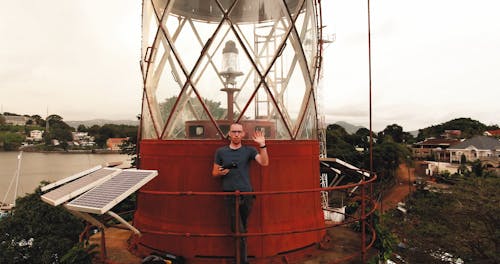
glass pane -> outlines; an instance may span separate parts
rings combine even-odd
[[[230,16],[232,22],[241,20],[242,16],[246,19],[255,23],[242,23],[235,26],[239,35],[243,40],[244,45],[252,56],[260,72],[264,72],[268,69],[270,64],[279,52],[279,48],[282,43],[291,24],[288,18],[286,8],[282,1],[271,1],[257,0],[251,3],[247,1],[239,1]],[[245,10],[244,14],[241,13],[241,10]]]
[[[144,139],[157,139],[159,138],[150,115],[149,108],[147,104],[147,100],[143,105],[143,107],[141,117],[142,126],[141,133],[141,137]],[[146,100],[145,95],[143,99],[144,100]]]
[[[195,64],[201,55],[202,49],[216,29],[218,24],[223,19],[223,14],[214,0],[198,1],[183,1],[177,0],[173,5],[172,14],[169,15],[165,23],[169,35],[188,73],[192,71]],[[200,21],[201,18],[208,19]]]
[[[253,72],[253,66],[244,51],[244,47],[239,43],[238,39],[231,30],[228,23],[224,22],[218,34],[213,38],[211,46],[208,48],[200,65],[193,76],[195,87],[202,97],[210,102],[215,107],[210,107],[209,110],[214,118],[220,120],[237,120],[242,109],[255,89],[253,80],[251,77]],[[227,70],[223,70],[223,52],[232,54],[232,58],[238,67]],[[230,49],[225,49],[226,45],[235,45]],[[224,111],[221,115],[221,109]]]
[[[170,47],[169,47],[165,37],[162,33],[158,38],[154,48],[153,57],[146,81],[146,86],[153,120],[157,123],[160,128],[159,131],[162,131],[169,114],[169,110],[167,106],[176,101],[171,99],[177,96],[186,81],[186,77],[181,70],[179,65],[174,57]]]
[[[257,91],[254,97],[241,117],[240,122],[244,124],[248,123],[250,128],[256,126],[264,128],[267,131],[271,131],[268,137],[270,139],[290,139],[291,135],[281,116],[274,103],[271,96],[267,91],[264,85],[261,85]]]
[[[223,16],[221,11],[215,0],[172,0],[169,2],[173,2],[172,14],[177,17],[189,18],[189,19],[197,21],[202,21],[206,23],[219,23]],[[228,6],[224,4],[228,1],[222,1],[222,5],[225,7]]]
[[[152,6],[154,7],[154,11],[157,17],[160,18],[162,17],[167,7],[167,0],[152,0]],[[150,1],[143,1],[143,3],[148,3],[148,5]]]
[[[170,111],[172,116],[163,133],[163,139],[185,139],[189,138],[189,135],[194,135],[188,131],[195,129],[195,131],[207,130],[214,127],[212,123],[207,120],[208,116],[199,100],[191,87],[188,87],[180,96],[180,97],[175,108]],[[205,138],[209,136],[203,131],[201,134],[195,133],[193,138],[200,138],[202,133]],[[189,124],[205,128],[192,128]],[[200,121],[201,119],[207,122],[203,122],[197,123],[192,121]]]
[[[250,127],[264,129],[273,139],[291,139],[293,134],[299,137],[310,137],[310,128],[316,121],[311,115],[306,96],[311,88],[311,79],[314,75],[314,62],[316,51],[316,35],[314,6],[311,1],[297,0],[238,0],[228,16],[234,27],[233,31],[228,20],[223,22],[223,12],[215,0],[182,1],[178,0],[151,0],[144,3],[143,25],[143,73],[146,79],[146,91],[149,105],[143,109],[143,121],[148,120],[148,124],[143,127],[144,134],[151,138],[160,137],[164,139],[223,138],[219,131],[225,132],[232,121],[239,120],[249,123]],[[164,12],[169,12],[162,21],[167,35],[162,32],[156,37],[158,30],[157,16],[161,17]],[[298,29],[285,40],[286,34],[292,25],[289,12],[292,18],[299,17],[295,25]],[[238,65],[234,70],[223,69],[223,58]],[[235,0],[220,0],[221,5],[227,10]],[[234,43],[236,51],[223,52],[224,48],[230,42]],[[182,90],[187,83],[187,77],[191,75],[190,86]],[[266,85],[261,84],[261,76],[264,72]],[[222,24],[214,36],[215,31],[222,20]],[[299,127],[301,119],[304,124]],[[169,46],[169,41],[174,47]]]
[[[306,2],[313,2],[310,0],[288,0],[284,1],[286,2],[290,12],[292,19],[295,19],[299,14],[304,12],[304,10],[306,7]]]
[[[227,107],[226,94],[221,91],[224,87],[222,78],[217,72],[217,67],[216,63],[211,59],[213,55],[207,54],[203,59],[197,72],[193,78],[192,81],[197,91],[199,92],[211,114],[215,120],[225,119],[227,115]],[[209,120],[209,116],[206,116],[205,119]],[[217,56],[218,59],[221,56]]]
[[[175,40],[175,44],[176,48],[179,52],[179,55],[182,61],[186,68],[187,72],[191,72],[193,68],[196,61],[200,55],[203,46],[196,40],[196,35],[194,30],[192,27],[192,23],[187,22],[183,26],[178,36]]]
[[[168,34],[171,39],[172,42],[175,42],[182,29],[186,24],[187,23],[187,19],[186,18],[171,16],[173,15],[168,16],[164,18],[164,23],[163,23]]]
[[[314,140],[318,138],[317,135],[317,117],[316,110],[315,110],[313,97],[311,95],[311,97],[307,106],[307,109],[298,133],[297,134],[297,139],[310,140]]]
[[[154,10],[152,5],[150,1],[145,1],[143,9],[143,16],[142,45],[142,49],[141,53],[142,57],[141,59],[143,63],[142,68],[142,72],[145,76],[148,69],[148,63],[152,60],[153,52],[153,48],[154,42],[159,31],[158,21],[156,15],[154,14]]]
[[[316,69],[315,64],[317,48],[317,41],[316,37],[317,35],[317,31],[315,19],[314,8],[311,1],[307,1],[307,8],[304,17],[305,22],[304,22],[303,26],[300,31],[297,29],[301,40],[304,53],[306,59],[308,63],[309,70],[311,74],[311,78],[314,78]]]
[[[288,127],[283,120],[283,119],[277,117],[274,119],[276,122],[276,139],[285,140],[291,139],[291,132]]]
[[[310,86],[303,76],[307,76],[307,72],[304,72],[306,65],[301,65],[298,53],[296,49],[299,48],[299,44],[292,42],[296,40],[288,40],[282,55],[273,67],[272,75],[267,76],[266,80],[272,93],[285,117],[285,122],[292,131],[296,131],[297,122],[302,110],[304,112],[307,98],[305,98],[306,92]]]

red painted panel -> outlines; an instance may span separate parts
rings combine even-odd
[[[217,192],[221,191],[220,180],[211,177],[214,153],[217,148],[228,143],[218,140],[188,140],[170,141],[142,140],[141,145],[141,169],[159,169],[159,175],[139,191],[134,224],[141,231],[196,233],[230,233],[229,217],[222,196],[201,196],[195,195],[173,196],[146,193],[149,191],[184,191]],[[319,188],[319,149],[317,141],[270,141],[266,142],[271,164],[267,167],[261,167],[254,161],[251,170],[251,178],[255,191],[289,191],[314,188]],[[302,193],[297,194],[259,195],[249,220],[249,233],[286,231],[323,226],[324,222],[319,193]],[[188,237],[168,236],[146,233],[138,239],[139,246],[143,245],[191,258],[198,256],[234,256],[234,239],[223,237]],[[294,250],[320,241],[325,232],[318,231],[301,234],[254,237],[249,238],[249,255],[259,258],[273,256],[279,253]],[[253,145],[252,140],[243,143]]]

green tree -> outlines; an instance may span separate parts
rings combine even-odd
[[[481,177],[483,176],[484,168],[484,167],[480,160],[476,160],[471,163],[471,170],[474,175],[474,176]]]
[[[362,154],[356,151],[354,144],[347,142],[351,139],[349,135],[343,127],[337,124],[331,124],[327,126],[326,135],[326,139],[327,155],[330,157],[335,157],[343,160],[356,166],[360,166],[362,161]]]
[[[393,125],[389,125],[381,132],[381,136],[378,137],[381,138],[383,140],[384,137],[389,136],[397,143],[402,143],[403,141],[403,128],[400,126],[396,124],[391,124]]]
[[[36,125],[44,127],[43,126],[45,125],[45,121],[42,119],[40,115],[33,115],[29,117],[34,121],[32,122]]]
[[[16,133],[10,132],[0,132],[0,141],[1,143],[2,141],[4,150],[8,151],[17,150],[21,145],[25,138],[25,136],[19,133],[15,132]]]
[[[367,151],[369,149],[370,143],[370,133],[369,129],[365,128],[361,128],[357,130],[354,135],[355,137],[355,145],[359,147],[364,149],[364,151]],[[376,138],[373,132],[372,135],[373,139],[375,139]]]
[[[380,132],[378,136],[379,140],[384,140],[385,137],[390,136],[393,140],[394,142],[399,143],[404,143],[409,144],[415,142],[415,140],[413,136],[409,133],[403,131],[403,127],[400,126],[396,124],[391,124],[393,125],[389,125],[381,132]]]
[[[4,125],[5,123],[5,119],[4,115],[1,115],[0,113],[0,125]]]
[[[100,126],[98,125],[92,125],[92,126],[88,128],[89,135],[92,135],[93,136],[98,134],[99,132]]]
[[[19,114],[7,112],[4,112],[3,115],[6,116],[21,116]]]
[[[223,118],[226,111],[226,109],[221,107],[221,102],[214,101],[207,99],[203,99],[205,104],[212,115],[216,120],[219,119]],[[208,119],[208,116],[204,117],[201,118]],[[235,117],[237,114],[238,113],[235,113]]]
[[[466,156],[464,155],[466,154],[462,154],[460,158],[460,163],[462,164],[466,164],[467,160]]]
[[[374,263],[379,263],[379,259],[385,261],[391,258],[395,248],[397,244],[397,237],[390,230],[388,226],[381,223],[379,213],[374,213],[372,219],[373,224],[376,234],[376,239],[374,243],[374,246],[379,252],[378,256],[375,258],[376,262]],[[386,216],[381,216],[384,217]]]
[[[63,118],[60,116],[56,114],[51,114],[53,115],[49,115],[46,119],[48,122],[49,120],[49,124],[52,125],[55,123],[57,123],[63,121]]]
[[[88,132],[88,129],[85,125],[81,124],[77,127],[77,131],[80,132]]]
[[[459,130],[462,132],[461,135],[462,138],[470,138],[476,135],[480,135],[489,128],[486,125],[476,120],[469,118],[457,118],[444,123],[438,125],[434,125],[420,130],[417,139],[420,141],[430,137],[438,137],[443,134],[447,130]],[[491,127],[495,126],[488,126]]]
[[[216,120],[224,117],[224,112],[225,114],[226,109],[221,107],[221,102],[214,101],[204,98],[203,100],[207,108],[211,114]],[[202,105],[196,97],[190,97],[188,103],[193,108],[189,108],[197,114],[200,119],[209,119],[208,115],[206,115]],[[159,104],[160,108],[160,113],[161,111],[163,117],[167,117],[171,112],[174,105],[177,100],[178,96],[171,96],[173,97],[166,98],[165,101]],[[204,113],[201,116],[200,113]]]
[[[373,146],[373,168],[381,180],[385,182],[393,182],[395,179],[395,174],[397,169],[401,163],[406,163],[409,157],[411,157],[411,152],[406,146],[397,143],[392,140],[392,137],[388,136],[390,137],[386,137],[384,141],[378,143]],[[365,167],[369,167],[369,155],[367,154],[364,159]]]
[[[85,247],[84,243],[79,243],[72,248],[62,257],[60,262],[63,264],[91,264],[97,253],[98,252],[94,249],[98,246],[94,244]]]
[[[120,145],[120,153],[122,154],[126,154],[130,156],[132,161],[131,164],[132,167],[137,167],[138,163],[137,150],[137,136],[132,136],[134,137],[129,137],[128,140],[123,141],[123,144]]]
[[[46,144],[50,144],[51,139],[55,139],[61,142],[61,143],[69,141],[73,140],[72,139],[72,133],[70,132],[74,131],[74,129],[64,122],[62,117],[58,115],[53,114],[53,115],[48,116],[46,122],[50,123],[49,124],[49,130],[44,133],[44,137]]]
[[[337,124],[331,124],[327,126],[327,132],[331,132],[336,134],[337,136],[342,137],[342,138],[347,136],[348,134],[344,127],[341,126]]]
[[[137,137],[138,126],[109,124],[106,124],[101,127],[97,125],[94,125],[88,129],[89,135],[94,137],[97,145],[101,147],[105,147],[107,139],[112,138],[116,138]]]
[[[61,207],[53,207],[41,201],[40,197],[41,193],[39,188],[33,193],[17,199],[14,214],[0,220],[0,263],[24,263],[28,264],[49,263],[58,263],[60,258],[64,255],[78,242],[79,234],[83,229],[83,223]]]
[[[500,177],[471,177],[450,186],[447,192],[433,192],[417,191],[406,203],[408,213],[404,216],[394,214],[391,221],[386,221],[402,240],[406,241],[411,250],[398,252],[410,263],[437,263],[436,259],[432,260],[429,253],[436,253],[441,254],[445,252],[463,259],[465,263],[500,263],[500,215],[500,205],[498,207],[500,182]]]

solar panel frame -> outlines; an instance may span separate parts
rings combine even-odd
[[[64,178],[53,183],[48,184],[42,187],[41,186],[41,191],[44,192],[74,180],[76,179],[84,176],[98,170],[102,168],[102,165],[97,165],[99,166],[96,166],[87,170],[80,172],[68,177]]]
[[[104,214],[120,202],[136,191],[159,174],[156,170],[145,170],[127,169],[114,176],[110,179],[75,199],[65,205],[66,209],[77,211],[98,214]]]
[[[41,199],[45,202],[54,206],[57,206],[81,194],[106,181],[112,177],[116,175],[122,171],[121,169],[111,168],[101,168],[84,176],[77,179],[47,193],[41,195]]]

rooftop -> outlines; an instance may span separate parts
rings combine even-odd
[[[490,150],[493,149],[500,149],[500,141],[494,138],[486,136],[476,136],[474,137],[466,140],[457,144],[452,147],[454,149],[465,149],[471,146],[472,146],[478,149]]]

